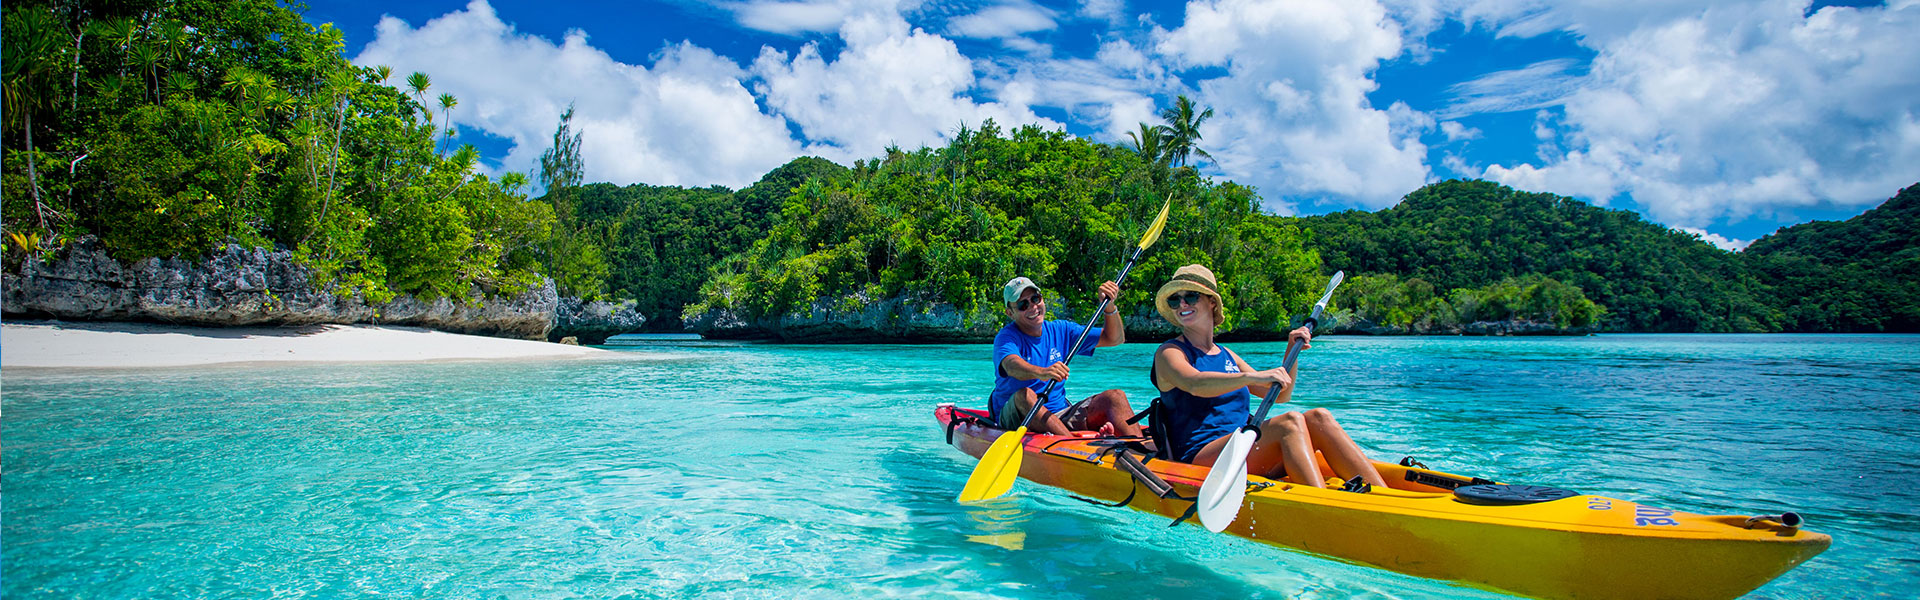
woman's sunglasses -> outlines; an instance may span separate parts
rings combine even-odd
[[[1037,294],[1032,296],[1024,297],[1019,300],[1013,305],[1016,311],[1024,312],[1031,306],[1037,304],[1044,304],[1044,299]]]
[[[1169,308],[1178,309],[1183,302],[1187,304],[1197,306],[1201,298],[1206,297],[1199,293],[1194,291],[1187,291],[1182,293],[1172,295],[1168,297],[1167,304]]]

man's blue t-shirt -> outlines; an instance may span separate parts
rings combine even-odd
[[[1012,394],[1022,386],[1031,388],[1037,396],[1046,388],[1050,380],[1040,379],[1025,381],[1009,376],[1000,366],[1008,355],[1017,355],[1034,366],[1045,367],[1064,360],[1074,341],[1086,328],[1079,324],[1062,320],[1044,322],[1040,337],[1028,336],[1011,323],[1003,327],[994,340],[995,387],[990,397],[990,411],[996,418]],[[1063,383],[1055,386],[1052,391],[1042,402],[1048,410],[1057,414],[1069,407]],[[1092,356],[1103,328],[1095,327],[1087,334],[1089,339],[1078,354]]]

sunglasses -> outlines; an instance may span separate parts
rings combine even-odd
[[[1197,306],[1201,298],[1206,296],[1194,291],[1185,291],[1185,292],[1169,296],[1167,300],[1167,304],[1169,308],[1178,309],[1183,302],[1187,304]]]
[[[1026,311],[1032,306],[1038,304],[1044,304],[1044,299],[1037,294],[1032,296],[1023,297],[1012,305],[1016,311]]]

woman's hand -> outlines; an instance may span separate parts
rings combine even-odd
[[[1249,379],[1257,382],[1280,386],[1283,390],[1290,388],[1293,383],[1293,377],[1284,369],[1276,368],[1262,371],[1258,371],[1248,374]]]
[[[1289,332],[1289,342],[1298,342],[1303,343],[1302,350],[1312,348],[1309,342],[1311,335],[1309,328],[1303,326]]]

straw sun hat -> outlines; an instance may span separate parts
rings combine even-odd
[[[1225,321],[1216,278],[1208,268],[1198,264],[1192,264],[1178,268],[1172,278],[1155,293],[1154,305],[1161,316],[1174,325],[1179,326],[1178,313],[1167,305],[1167,299],[1172,296],[1190,290],[1200,293],[1213,299],[1212,317],[1215,328]]]

